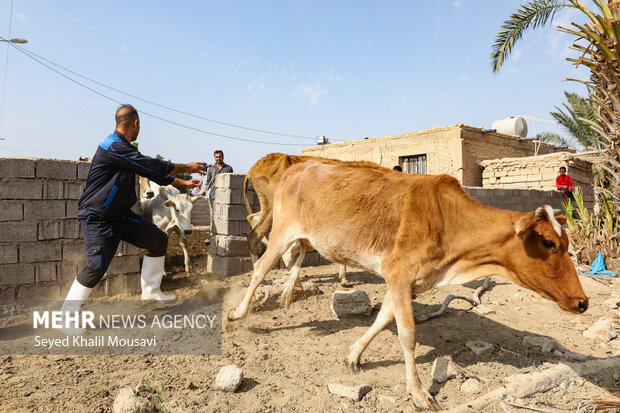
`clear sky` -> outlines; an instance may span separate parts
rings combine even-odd
[[[17,47],[45,59],[39,61],[101,94],[94,93],[42,65],[7,44],[0,42],[0,86],[3,97],[0,118],[0,156],[26,156],[76,159],[80,156],[92,157],[99,142],[114,129],[113,115],[119,102],[133,104],[141,113],[140,151],[150,156],[158,154],[177,162],[202,161],[213,163],[213,150],[223,149],[226,161],[239,172],[246,172],[256,160],[270,152],[298,153],[305,146],[313,146],[317,135],[324,135],[332,141],[391,135],[460,123],[490,129],[492,121],[521,114],[551,121],[550,111],[564,102],[563,90],[586,94],[584,86],[564,80],[568,77],[587,78],[587,72],[565,61],[572,38],[551,28],[527,32],[498,75],[491,73],[489,55],[494,37],[502,24],[523,2],[510,0],[358,1],[254,1],[167,1],[0,0],[0,36],[26,38],[29,42]],[[556,16],[555,24],[568,25],[570,21],[584,22],[584,15],[565,11]],[[555,124],[535,122],[536,131],[562,132]],[[295,136],[269,134],[208,121],[199,117],[244,127]],[[205,132],[267,143],[239,141]],[[533,137],[534,125],[528,120],[529,135]],[[174,111],[142,101],[138,98],[179,111]],[[133,95],[129,97],[102,85]]]

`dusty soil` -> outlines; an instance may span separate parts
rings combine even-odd
[[[394,326],[379,334],[362,356],[362,373],[350,375],[343,362],[349,346],[369,327],[377,313],[385,288],[384,280],[370,273],[352,270],[349,277],[355,289],[366,290],[375,309],[370,315],[338,319],[329,311],[332,292],[342,289],[337,280],[338,266],[329,265],[302,269],[302,281],[316,284],[323,293],[297,301],[287,310],[280,308],[253,312],[245,320],[224,324],[222,355],[199,356],[0,356],[0,412],[57,412],[64,411],[109,412],[120,389],[127,386],[134,388],[141,382],[155,389],[156,398],[169,400],[179,411],[252,412],[274,411],[385,412],[415,411],[411,398],[405,394],[405,373],[403,355]],[[604,342],[585,338],[581,333],[602,316],[613,319],[616,331],[620,330],[620,309],[612,310],[602,305],[603,301],[620,292],[620,280],[605,284],[586,277],[580,277],[590,301],[590,308],[583,316],[562,312],[555,304],[500,278],[492,278],[490,290],[482,294],[482,303],[495,312],[479,316],[466,301],[453,301],[445,315],[418,325],[416,359],[423,386],[431,391],[444,410],[469,401],[500,386],[503,378],[515,374],[536,371],[562,360],[559,356],[522,343],[525,335],[550,337],[569,350],[587,355],[588,359],[606,358],[620,354],[620,339]],[[184,274],[182,256],[172,240],[167,276],[162,286],[165,291],[174,291],[180,298],[199,297],[224,299],[224,312],[236,305],[249,281],[249,273],[215,281],[206,272],[205,232],[190,235],[190,248],[195,267],[193,274]],[[603,397],[620,390],[620,373],[606,370],[595,376],[567,380],[558,388],[524,399],[508,400],[514,405],[530,406],[538,411],[577,411],[580,401]],[[460,391],[463,379],[454,379],[442,384],[432,383],[431,366],[436,357],[448,357],[485,381],[482,391],[473,394]],[[426,314],[436,311],[449,293],[471,294],[481,281],[464,286],[437,288],[418,296],[414,302],[415,314]],[[244,369],[244,381],[236,393],[224,393],[215,389],[215,379],[220,367],[233,363]],[[327,387],[331,379],[372,385],[372,390],[359,403],[330,394]],[[469,340],[482,340],[495,344],[497,349],[493,354],[477,356],[464,346]],[[281,269],[268,274],[266,283],[270,284],[285,275]],[[504,412],[498,402],[483,410],[487,412]]]

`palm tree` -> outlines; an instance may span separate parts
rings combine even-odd
[[[531,0],[513,13],[500,30],[492,47],[491,62],[493,72],[497,72],[511,52],[515,42],[520,39],[527,28],[535,28],[551,23],[557,11],[568,6],[577,9],[583,13],[589,22],[583,24],[571,23],[572,28],[558,27],[559,31],[576,36],[572,49],[581,52],[581,57],[566,59],[577,66],[584,65],[590,69],[590,79],[586,81],[568,79],[585,84],[590,90],[589,101],[598,106],[597,122],[582,118],[599,136],[599,143],[601,151],[601,161],[599,165],[607,174],[601,190],[610,196],[616,205],[620,206],[620,0],[592,0],[599,14],[588,9],[579,0]]]
[[[579,150],[585,150],[600,149],[599,144],[598,133],[592,128],[591,123],[601,126],[598,122],[598,110],[597,106],[583,97],[573,93],[564,91],[567,102],[563,104],[564,109],[557,107],[558,112],[551,112],[551,114],[556,120],[569,134],[569,138],[564,138],[555,133],[549,132],[545,132],[538,134],[537,138],[542,141],[554,144],[560,146],[572,147]],[[587,119],[590,123],[583,120]]]

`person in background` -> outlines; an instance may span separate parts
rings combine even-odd
[[[210,214],[212,223],[213,215],[213,203],[215,196],[215,188],[214,184],[216,176],[221,173],[233,173],[233,168],[224,162],[224,155],[222,150],[216,150],[214,153],[215,164],[207,167],[206,175],[203,176],[200,188],[195,188],[191,191],[193,195],[206,195],[209,202]]]
[[[560,167],[559,174],[556,179],[556,187],[558,191],[562,192],[564,197],[565,202],[568,198],[574,203],[574,197],[572,192],[574,188],[572,180],[570,176],[566,174],[567,170],[566,167]]]
[[[392,168],[395,171],[402,172],[403,170],[401,166],[399,165],[397,165]]]

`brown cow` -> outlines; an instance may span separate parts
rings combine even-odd
[[[315,161],[328,164],[339,164],[345,162],[340,160],[307,156],[300,156],[277,153],[271,153],[260,159],[253,165],[244,178],[243,194],[244,202],[249,215],[247,219],[252,230],[247,234],[251,258],[255,262],[262,253],[265,238],[271,230],[273,221],[272,207],[274,194],[276,187],[289,167],[295,164],[310,161]],[[248,180],[259,198],[260,206],[260,211],[254,213],[247,198],[247,184]],[[281,257],[290,271],[295,256],[294,251],[289,251]],[[344,286],[349,286],[346,276],[346,266],[341,266],[339,270],[340,283]],[[365,161],[351,163],[362,165],[379,166],[374,163]],[[287,307],[290,301],[285,301]],[[283,294],[283,298],[288,297]]]
[[[358,370],[361,354],[376,334],[396,320],[399,339],[404,353],[408,392],[413,395],[417,407],[435,409],[437,404],[421,386],[415,365],[415,327],[411,296],[436,286],[460,284],[491,275],[500,275],[555,302],[564,310],[580,313],[587,309],[588,302],[568,253],[568,238],[561,225],[567,220],[562,216],[555,217],[550,206],[543,206],[530,213],[500,210],[481,204],[469,197],[455,178],[447,175],[409,175],[379,167],[322,164],[317,162],[307,162],[290,167],[275,191],[273,208],[274,222],[268,247],[256,264],[250,285],[242,302],[228,314],[230,320],[245,317],[256,287],[290,245],[301,250],[291,276],[297,276],[305,246],[312,247],[329,259],[343,264],[359,266],[386,279],[387,290],[381,309],[373,325],[351,348],[345,362],[352,371]]]

